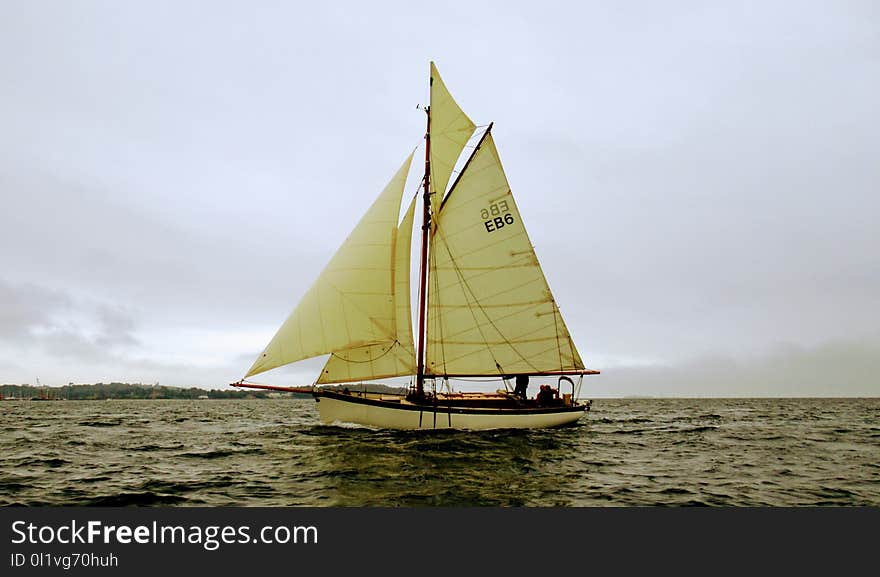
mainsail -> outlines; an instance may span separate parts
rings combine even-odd
[[[442,197],[446,190],[451,174],[464,147],[474,132],[476,126],[461,109],[448,91],[433,62],[431,62],[430,71],[431,78],[430,91],[430,183],[432,191],[438,192],[437,198]]]
[[[439,210],[435,210],[430,244],[426,362],[426,372],[435,375],[498,375],[574,371],[584,367],[544,276],[514,200],[491,135],[488,130]]]
[[[398,220],[403,190],[413,154],[411,153],[391,180],[338,250],[318,278],[280,328],[245,376],[251,376],[296,361],[330,353],[337,354],[340,361],[347,359],[361,361],[376,353],[371,346],[399,343],[395,348],[403,352],[412,350],[411,327],[408,334],[399,334],[397,317],[410,317],[408,297],[405,305],[396,302],[395,293],[403,288],[395,282],[397,266],[408,265],[409,242],[405,248],[407,263],[398,263],[395,257],[399,249],[398,237],[408,237],[411,233],[398,234]],[[342,365],[330,361],[324,382],[332,382],[346,370],[361,374],[366,371],[359,369],[343,369]],[[396,352],[390,360],[408,375],[412,373],[412,361],[404,363]],[[383,372],[387,367],[382,363],[378,368]]]

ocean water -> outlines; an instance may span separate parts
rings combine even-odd
[[[400,432],[320,425],[311,399],[0,402],[0,505],[189,506],[617,506],[880,506],[880,399],[595,399],[591,410],[575,426],[550,430],[467,432]]]

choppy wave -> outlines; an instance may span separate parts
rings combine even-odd
[[[308,399],[244,400],[0,403],[0,505],[177,506],[620,506],[643,505],[694,506],[880,506],[880,431],[876,424],[880,399],[651,399],[595,400],[591,411],[575,426],[553,430],[400,432],[356,426],[319,425],[313,401]]]

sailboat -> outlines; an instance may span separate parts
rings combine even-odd
[[[389,429],[448,429],[541,428],[575,424],[591,405],[579,399],[583,376],[600,372],[585,368],[540,266],[509,185],[491,132],[493,123],[479,128],[459,107],[431,61],[430,66],[430,95],[424,139],[425,167],[418,190],[399,221],[404,186],[415,152],[410,153],[244,376],[232,386],[290,391],[294,388],[247,382],[247,378],[298,361],[330,354],[312,389],[322,424],[351,423]],[[410,291],[412,237],[419,191],[422,199],[415,339]],[[403,390],[371,392],[360,383],[409,376],[409,386]],[[456,390],[455,383],[491,379],[503,385],[490,392]],[[459,159],[471,140],[478,140],[458,172]],[[527,388],[537,380],[541,391],[532,398]]]

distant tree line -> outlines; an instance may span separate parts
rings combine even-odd
[[[76,400],[134,399],[197,399],[206,397],[210,399],[242,399],[265,398],[279,395],[279,392],[272,395],[270,391],[250,390],[208,390],[196,387],[187,388],[150,384],[114,382],[110,383],[82,384],[72,384],[59,387],[39,387],[26,384],[21,385],[7,384],[0,385],[0,393],[3,399],[30,399],[53,400],[57,399]]]

